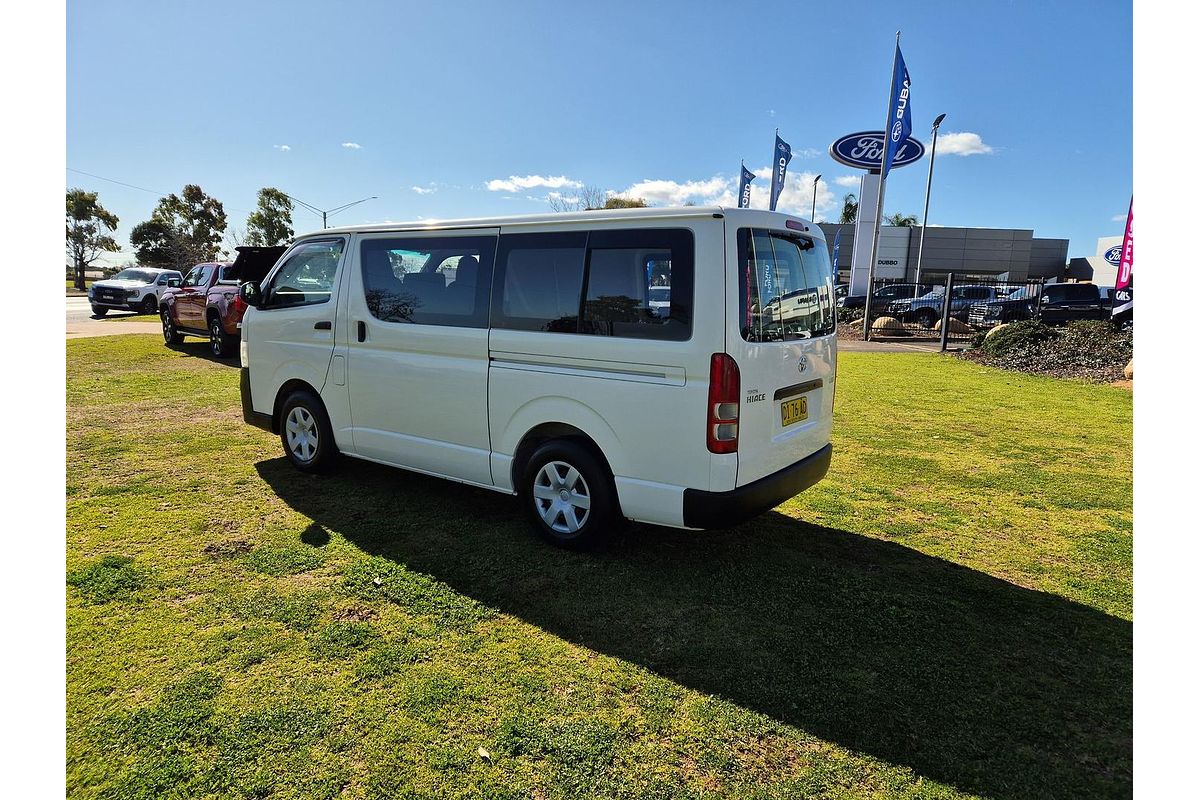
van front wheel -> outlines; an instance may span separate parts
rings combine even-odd
[[[544,539],[556,545],[579,550],[595,548],[606,540],[614,523],[616,505],[608,471],[588,449],[572,441],[556,440],[541,445],[527,463],[521,485],[521,502],[532,525]]]
[[[280,436],[286,455],[295,467],[306,472],[324,472],[331,466],[338,454],[330,422],[321,402],[310,391],[300,390],[289,395],[280,412]]]

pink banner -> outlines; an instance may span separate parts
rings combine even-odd
[[[1130,285],[1132,278],[1133,254],[1133,235],[1132,230],[1133,220],[1132,199],[1131,199],[1124,236],[1120,265],[1116,280],[1115,288],[1120,289],[1126,288]]]

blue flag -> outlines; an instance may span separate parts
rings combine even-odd
[[[841,229],[839,228],[835,236],[832,258],[832,269],[836,275],[838,268],[839,253],[840,247]]]
[[[743,162],[741,166],[741,175],[738,194],[738,208],[750,208],[750,199],[751,195],[750,182],[754,179],[755,175],[745,167]]]
[[[783,140],[777,132],[775,142],[774,158],[772,164],[772,181],[769,208],[773,212],[776,208],[778,200],[783,190],[787,167],[792,157],[791,146]]]
[[[882,178],[886,178],[897,152],[911,133],[911,108],[909,100],[910,79],[898,42],[895,53],[893,84],[891,88],[889,107],[888,126],[885,131],[886,150],[882,164]]]

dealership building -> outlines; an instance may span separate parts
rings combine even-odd
[[[1068,270],[1068,239],[1037,238],[1030,229],[929,227],[925,235],[921,273],[922,283],[943,281],[947,273],[1019,282],[1031,279],[1044,279],[1048,281],[1091,280]],[[880,234],[875,273],[877,279],[915,280],[918,251],[921,235],[921,226],[905,227],[882,226]],[[832,257],[835,240],[841,231],[837,258],[839,283],[848,283],[855,244],[855,224],[820,223]],[[870,243],[868,239],[861,244],[869,250]]]

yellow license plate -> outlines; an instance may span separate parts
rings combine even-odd
[[[808,397],[799,397],[799,398],[784,401],[781,405],[781,423],[785,427],[807,419],[808,417]]]

